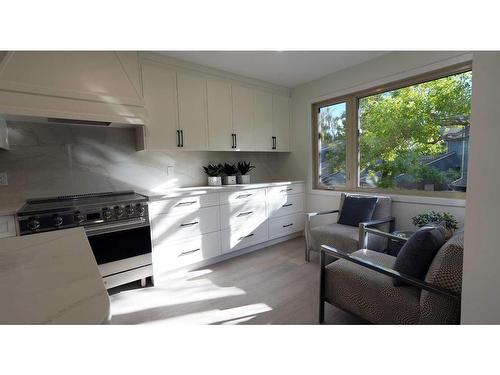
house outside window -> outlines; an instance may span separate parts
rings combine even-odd
[[[471,67],[468,63],[346,96],[313,104],[314,187],[318,189],[334,189],[351,191],[384,192],[437,196],[463,197],[466,190],[472,80]]]

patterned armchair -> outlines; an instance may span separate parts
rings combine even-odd
[[[309,213],[306,214],[305,233],[305,257],[306,261],[310,262],[310,252],[315,251],[319,253],[323,244],[330,245],[341,251],[350,253],[362,248],[369,248],[376,251],[385,251],[388,239],[370,234],[363,236],[364,228],[373,227],[387,232],[393,230],[395,218],[391,216],[391,209],[392,201],[390,197],[384,196],[376,196],[377,201],[374,213],[371,221],[362,223],[357,227],[340,224],[336,222],[326,224],[313,227],[312,224],[313,218],[326,215],[338,214],[339,216],[342,209],[346,194],[342,193],[338,210]]]
[[[462,282],[462,268],[464,232],[459,231],[440,248],[433,260],[424,280],[416,279],[393,270],[396,257],[365,249],[349,254],[324,245],[321,251],[321,272],[319,322],[322,323],[324,318],[324,304],[327,302],[375,324],[458,324],[460,320],[460,298]],[[392,235],[367,227],[366,232],[387,237]],[[392,278],[399,279],[410,285],[394,287]],[[340,260],[327,264],[326,257],[332,257]]]

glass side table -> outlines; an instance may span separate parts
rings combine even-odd
[[[394,256],[397,256],[402,247],[404,243],[389,239],[388,241],[387,254]],[[410,238],[415,232],[416,231],[395,231],[390,234],[406,239]]]

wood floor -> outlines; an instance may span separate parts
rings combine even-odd
[[[304,238],[297,238],[264,249],[190,272],[183,271],[172,273],[156,279],[154,287],[139,288],[137,283],[126,285],[110,291],[112,324],[317,324],[318,302],[319,269],[317,255],[309,264],[304,261]],[[327,324],[363,324],[361,320],[328,304],[325,315]]]

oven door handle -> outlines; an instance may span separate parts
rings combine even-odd
[[[108,224],[89,227],[85,227],[85,231],[87,235],[99,234],[108,232],[112,232],[120,230],[137,228],[140,227],[147,226],[148,224],[144,218],[139,219],[131,220],[124,222],[112,223]]]

